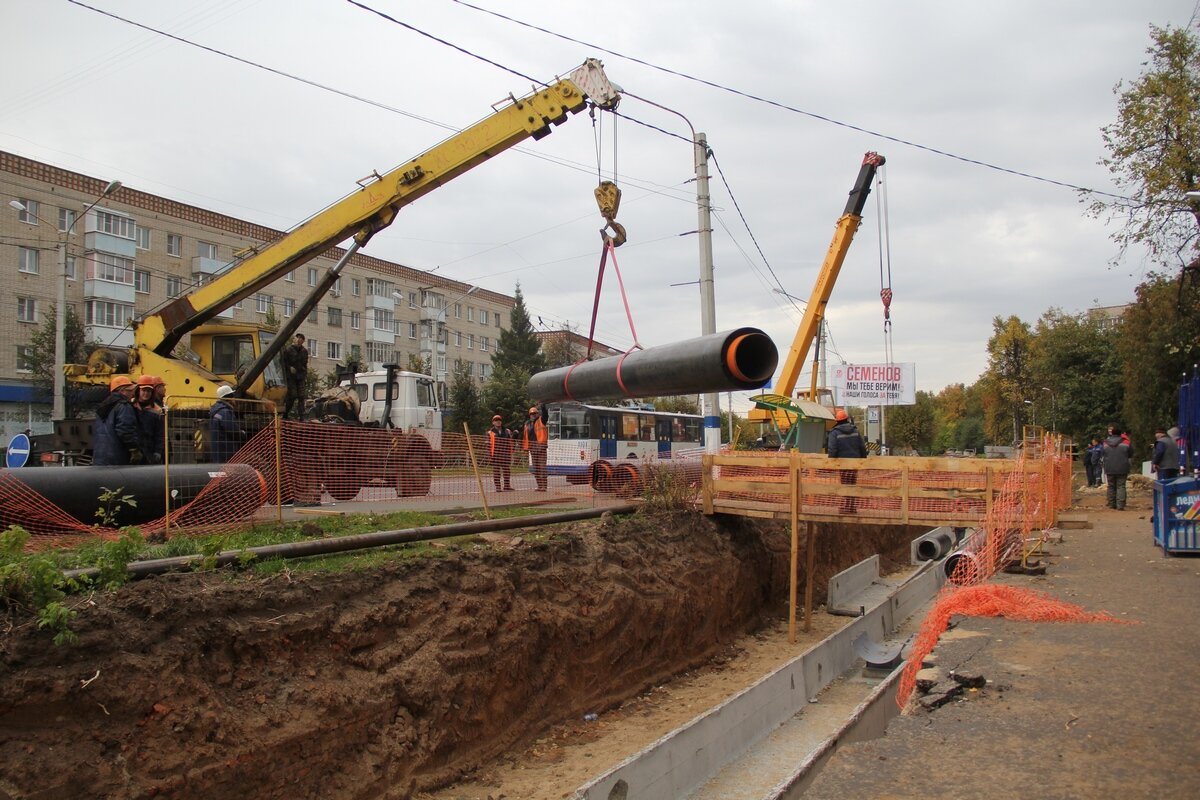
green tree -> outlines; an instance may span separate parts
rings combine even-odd
[[[1108,421],[1115,419],[1120,406],[1121,374],[1116,348],[1116,331],[1085,314],[1069,315],[1053,307],[1044,313],[1035,327],[1031,368],[1035,381],[1029,398],[1035,403],[1039,420],[1080,442],[1103,431]]]
[[[497,367],[482,390],[482,410],[489,419],[494,414],[500,414],[504,419],[504,425],[508,427],[516,427],[526,420],[531,403],[528,396],[527,384],[531,375],[521,368]]]
[[[1192,367],[1200,358],[1200,291],[1195,282],[1180,284],[1163,276],[1154,276],[1136,288],[1136,301],[1125,313],[1118,328],[1117,351],[1123,369],[1124,419],[1139,458],[1149,458],[1155,427],[1168,427],[1178,421],[1178,387],[1185,373],[1190,375]]]
[[[501,331],[496,349],[492,356],[492,363],[497,372],[502,368],[510,370],[524,371],[529,376],[545,370],[546,362],[540,351],[541,344],[533,329],[520,287],[518,282],[514,293],[515,303],[510,315],[510,324],[508,329]]]
[[[932,393],[919,390],[916,394],[916,404],[911,406],[899,406],[889,409],[887,413],[886,430],[888,441],[893,448],[897,446],[926,453],[930,452],[934,446],[936,406]]]
[[[51,305],[43,318],[42,324],[33,330],[29,340],[30,352],[23,364],[32,372],[32,382],[35,388],[49,395],[53,390],[55,359],[55,346],[56,306]],[[85,363],[89,354],[98,345],[95,341],[87,339],[84,327],[72,308],[68,305],[64,323],[65,345],[65,356],[64,360],[66,364],[78,364]]]
[[[660,411],[695,415],[700,413],[697,395],[683,395],[681,396],[663,396],[647,398],[645,402],[654,406],[656,410]]]
[[[1025,400],[1029,398],[1034,382],[1031,365],[1032,334],[1028,324],[1013,315],[1005,319],[998,316],[993,321],[993,334],[988,343],[988,367],[984,375],[984,390],[989,396],[985,406],[985,429],[991,441],[1014,441],[1019,439],[1025,419]]]
[[[459,359],[451,372],[448,401],[449,411],[448,430],[458,433],[463,432],[464,423],[468,425],[472,434],[479,435],[483,434],[489,425],[491,413],[485,413],[480,404],[480,393],[472,377],[472,363]]]
[[[1121,228],[1111,235],[1123,253],[1130,244],[1145,244],[1159,263],[1172,268],[1192,262],[1197,252],[1197,231],[1200,220],[1200,199],[1186,198],[1185,193],[1199,188],[1200,172],[1200,45],[1194,32],[1186,29],[1150,26],[1151,40],[1144,72],[1127,86],[1120,82],[1113,91],[1119,96],[1117,121],[1101,129],[1108,155],[1099,162],[1109,170],[1122,196],[1092,196],[1088,210],[1093,216],[1122,221]]]

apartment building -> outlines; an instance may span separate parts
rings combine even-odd
[[[99,201],[82,219],[78,216],[104,192],[108,180],[73,172],[0,150],[0,273],[12,288],[7,300],[9,312],[0,313],[0,440],[29,427],[35,433],[50,431],[50,400],[34,393],[28,359],[30,338],[57,299],[60,243],[65,243],[66,303],[85,324],[87,338],[111,346],[132,345],[134,321],[229,269],[283,232],[124,186]],[[491,356],[515,302],[513,297],[359,253],[352,256],[338,282],[301,326],[310,350],[310,366],[323,376],[353,356],[373,370],[390,361],[407,367],[411,355],[430,361],[436,378],[446,381],[458,362],[469,363],[473,377],[481,384],[491,375]],[[218,317],[245,322],[275,320],[282,324],[291,318],[320,278],[345,252],[334,248],[224,311]]]

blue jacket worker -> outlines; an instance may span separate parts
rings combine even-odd
[[[126,376],[116,376],[110,382],[110,395],[102,401],[97,409],[93,432],[93,465],[100,466],[139,464],[143,463],[141,431],[137,412],[131,401],[136,385]]]
[[[237,415],[232,405],[227,399],[234,391],[233,386],[221,385],[216,392],[218,399],[212,406],[209,413],[209,447],[210,461],[214,463],[226,463],[240,447],[242,433]]]

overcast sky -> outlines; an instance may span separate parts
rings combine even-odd
[[[0,149],[280,229],[289,228],[355,188],[354,180],[393,168],[489,113],[491,104],[531,88],[522,75],[549,81],[591,56],[601,58],[611,79],[630,93],[685,115],[711,146],[717,327],[761,326],[786,354],[801,314],[776,288],[807,299],[865,151],[885,154],[884,187],[873,192],[828,310],[836,362],[879,363],[889,360],[880,299],[881,249],[893,288],[891,360],[916,363],[918,389],[933,390],[980,377],[994,316],[1015,314],[1032,323],[1050,306],[1069,312],[1126,303],[1152,264],[1138,251],[1113,266],[1112,227],[1085,216],[1076,187],[1115,191],[1104,168],[1100,128],[1116,119],[1116,83],[1137,78],[1146,58],[1150,24],[1187,26],[1196,0],[941,2],[541,2],[509,0],[361,0],[427,36],[342,0],[87,0],[89,5],[257,64],[356,96],[350,98],[182,43],[63,0],[0,0],[0,38],[6,69],[0,85]],[[701,335],[693,157],[682,119],[629,96],[620,111],[656,129],[602,115],[597,127],[580,114],[543,139],[499,156],[405,209],[365,252],[507,294],[519,281],[536,324],[587,330],[600,251],[594,189],[598,166],[624,188],[620,216],[630,240],[618,253],[639,341],[648,347]],[[596,338],[622,349],[633,341],[611,271],[606,280]],[[553,32],[534,30],[480,8]]]

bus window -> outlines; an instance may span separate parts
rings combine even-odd
[[[700,429],[701,425],[700,420],[696,419],[686,419],[684,423],[686,433],[683,441],[698,443],[702,441]],[[680,439],[675,440],[680,442]]]
[[[630,414],[622,414],[621,419],[621,439],[625,441],[637,441],[638,437],[638,419],[636,415]]]
[[[590,430],[587,410],[583,408],[569,408],[565,407],[558,409],[559,423],[558,438],[565,440],[586,439],[590,438]],[[552,430],[550,438],[555,438]],[[550,411],[553,420],[554,411]]]
[[[655,441],[655,421],[652,416],[647,415],[640,418],[640,432],[639,439],[642,441]]]
[[[687,440],[684,425],[684,421],[678,418],[672,419],[672,440],[681,442]]]

